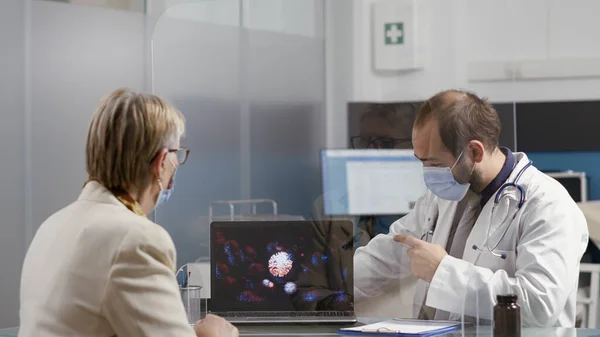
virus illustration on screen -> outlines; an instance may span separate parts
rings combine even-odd
[[[229,264],[236,267],[237,263],[236,259],[234,255],[229,255],[228,260]]]
[[[266,271],[266,267],[264,265],[257,263],[251,263],[249,267],[248,268],[248,275],[253,276],[260,275]]]
[[[268,279],[264,279],[262,282],[262,283],[265,287],[269,287],[270,282],[271,283]]]
[[[223,276],[228,274],[229,273],[229,269],[225,264],[221,263],[217,263],[215,273],[216,273],[217,279],[223,279]]]
[[[244,261],[244,259],[241,255],[242,250],[239,249],[239,244],[234,240],[230,240],[224,243],[224,251],[227,256],[227,260],[230,265],[233,266],[237,266],[239,263]]]
[[[230,240],[224,243],[224,250],[227,255],[231,255],[235,252],[239,251],[239,244],[234,240]]]
[[[269,272],[274,276],[279,277],[283,277],[287,275],[292,268],[293,263],[291,259],[289,258],[289,254],[285,252],[279,252],[271,256],[268,263]]]
[[[224,244],[225,242],[225,237],[223,232],[219,231],[220,232],[216,232],[215,238],[216,236],[215,242],[220,245]]]
[[[320,262],[321,258],[321,254],[317,252],[312,255],[311,261],[314,266],[318,266]]]
[[[289,295],[290,295],[296,292],[297,288],[296,284],[292,282],[287,282],[284,287],[284,291]]]
[[[246,250],[246,254],[245,254],[248,259],[248,260],[253,261],[257,258],[257,253],[255,249],[251,246],[247,245],[245,249]]]
[[[272,242],[267,245],[267,251],[271,254],[275,253],[277,250],[277,244]]]
[[[242,302],[253,303],[262,302],[265,300],[264,299],[258,296],[251,291],[243,291],[238,297],[238,301]]]
[[[335,296],[335,300],[338,302],[344,302],[348,301],[348,295],[345,293],[341,291]]]
[[[317,297],[316,293],[313,291],[311,291],[304,294],[304,300],[308,302],[311,302],[316,301]]]

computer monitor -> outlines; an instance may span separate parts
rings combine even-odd
[[[422,164],[414,155],[413,150],[388,149],[324,149],[321,154],[322,185],[325,215],[371,215],[406,214],[412,210],[417,200],[425,193],[426,189],[423,177]]]

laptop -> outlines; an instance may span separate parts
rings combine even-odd
[[[212,222],[211,227],[211,295],[210,312],[220,316],[235,324],[310,323],[355,323],[353,265],[354,252],[353,245],[353,224],[349,221],[243,221],[237,222]]]

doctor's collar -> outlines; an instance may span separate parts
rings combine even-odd
[[[511,150],[505,147],[500,147],[500,150],[506,155],[506,159],[504,164],[502,168],[498,174],[483,190],[480,194],[481,198],[480,204],[482,208],[492,197],[496,192],[507,180],[511,174],[514,168],[516,163],[516,159],[514,155]]]

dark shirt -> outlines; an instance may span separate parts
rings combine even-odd
[[[516,159],[514,155],[510,149],[501,146],[500,150],[506,155],[506,159],[504,164],[501,170],[495,178],[486,186],[481,193],[481,199],[480,204],[483,209],[484,206],[507,180],[513,171],[516,164]]]

